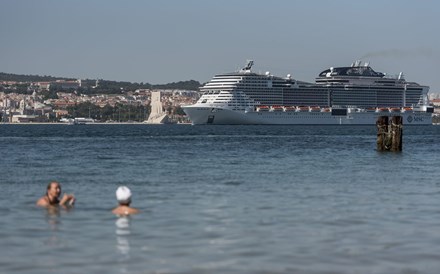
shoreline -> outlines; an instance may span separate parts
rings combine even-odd
[[[0,123],[0,125],[66,125],[70,126],[75,125],[191,125],[191,123],[184,123],[164,124],[152,124],[140,122],[98,122],[82,124],[73,124],[57,122],[23,122],[19,123]]]
[[[5,123],[1,122],[0,125],[66,125],[70,126],[75,125],[193,125],[190,123],[179,123],[159,124],[150,124],[142,122],[98,122],[82,124],[73,124],[58,122],[31,122],[11,123]],[[431,125],[435,126],[439,126],[440,124],[440,123],[432,123]]]

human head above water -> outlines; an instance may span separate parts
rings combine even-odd
[[[132,194],[130,189],[128,187],[124,186],[120,186],[116,191],[116,198],[119,204],[125,205],[129,205],[131,202],[131,198]]]
[[[61,187],[59,182],[55,181],[51,181],[47,186],[47,190],[46,194],[49,195],[57,197],[59,197],[61,193]]]

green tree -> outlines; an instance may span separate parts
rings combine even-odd
[[[49,87],[51,88],[47,91],[43,91],[42,93],[43,97],[44,100],[51,99],[56,99],[60,98],[58,97],[56,89],[52,89],[52,87]]]
[[[32,94],[33,91],[31,90],[29,90],[29,84],[18,84],[14,87],[16,87],[15,93],[24,94]]]
[[[83,102],[85,103],[76,104],[75,106],[69,107],[68,108],[69,115],[70,115],[75,118],[78,117],[89,117],[95,119],[99,119],[101,118],[99,105],[97,106],[89,102]]]
[[[113,107],[107,104],[101,110],[101,119],[104,121],[111,120],[113,119],[113,115],[114,111],[115,111]]]

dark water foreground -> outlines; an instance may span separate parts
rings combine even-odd
[[[101,125],[79,126],[53,125],[0,125],[0,184],[2,188],[0,192],[0,273],[387,273],[440,273],[440,126],[404,128],[403,153],[377,153],[375,127],[307,126],[205,126]],[[64,191],[74,192],[78,199],[75,210],[52,212],[35,208],[34,203],[44,192],[46,184],[53,179],[61,181]],[[142,214],[126,219],[119,219],[111,215],[110,210],[115,205],[114,192],[121,183],[132,188],[134,205],[142,210]]]

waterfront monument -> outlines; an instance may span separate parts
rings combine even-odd
[[[163,109],[163,107],[161,101],[161,95],[160,91],[153,91],[155,92],[151,92],[151,104],[150,102],[151,107],[151,111],[148,119],[145,123],[154,124],[161,124],[168,123],[169,119],[167,114]]]

